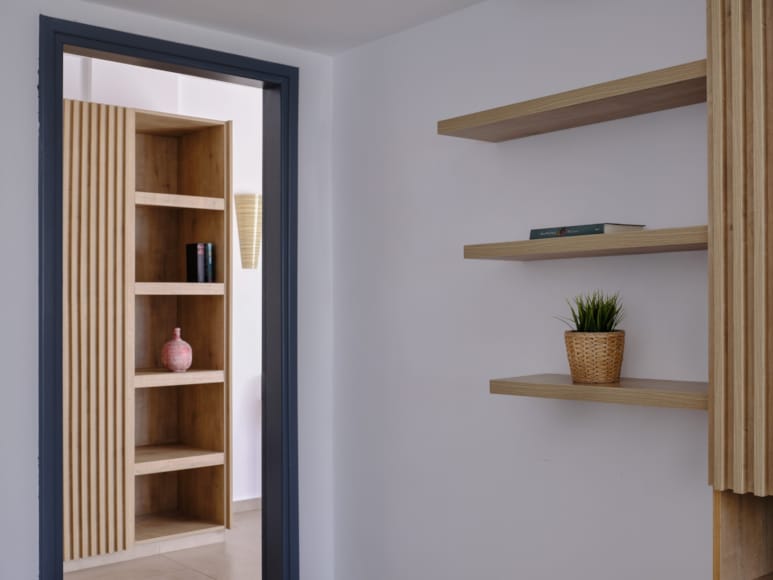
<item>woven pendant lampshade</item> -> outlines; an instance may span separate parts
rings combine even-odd
[[[236,194],[234,198],[236,210],[242,269],[257,269],[262,236],[262,195],[256,194]]]

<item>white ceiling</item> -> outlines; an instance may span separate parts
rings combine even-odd
[[[191,23],[323,53],[334,54],[356,46],[415,26],[477,3],[483,0],[89,0],[96,3]]]

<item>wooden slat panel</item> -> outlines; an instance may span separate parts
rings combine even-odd
[[[126,111],[120,108],[65,101],[65,124],[63,190],[64,207],[63,270],[64,406],[64,556],[66,560],[95,556],[126,548],[131,536],[121,529],[126,502],[124,480],[133,469],[127,469],[126,438],[125,429],[127,408],[124,403],[125,384],[122,342],[125,286],[123,276],[125,182],[122,169],[126,164],[123,124]]]
[[[88,262],[87,266],[88,284],[87,300],[88,304],[88,357],[89,413],[88,417],[89,445],[89,492],[89,554],[99,554],[98,541],[98,510],[97,501],[99,491],[97,485],[98,480],[97,441],[98,396],[100,388],[98,384],[97,333],[97,304],[96,287],[99,274],[97,262],[97,207],[98,203],[97,176],[98,163],[97,154],[98,139],[97,134],[97,105],[87,106],[89,118],[88,130],[89,138],[89,148],[88,169],[89,175],[88,198],[89,215],[88,232]]]
[[[68,345],[71,330],[70,317],[70,289],[68,273],[70,269],[71,242],[70,205],[72,196],[71,191],[71,180],[72,176],[71,167],[72,157],[71,153],[72,125],[72,103],[66,100],[63,107],[63,197],[62,201],[63,219],[63,241],[62,245],[63,255],[63,270],[64,274],[62,287],[63,305],[63,344]],[[72,544],[72,508],[70,471],[67,467],[70,463],[71,444],[70,413],[72,398],[70,392],[72,387],[70,358],[64,355],[62,363],[63,396],[62,400],[63,420],[63,495],[63,555],[65,560],[73,559]]]
[[[769,55],[773,30],[770,3],[762,0],[709,0],[709,57],[708,62],[710,133],[710,218],[709,222],[711,386],[710,403],[710,482],[717,489],[767,496],[773,493],[769,418],[773,404],[773,370],[768,362],[772,354],[770,335],[773,324],[773,308],[767,308],[773,299],[773,282],[770,277],[771,245],[768,224],[771,214],[768,198],[773,187],[768,166],[771,161],[770,84],[773,80]]]
[[[69,195],[71,199],[70,253],[69,272],[64,272],[65,282],[69,281],[71,290],[69,305],[64,305],[71,311],[69,341],[72,348],[77,348],[80,342],[80,319],[78,309],[80,296],[78,263],[80,224],[80,106],[71,102],[72,121],[71,126],[72,137],[71,146],[71,182],[63,184],[65,190],[69,184]],[[80,558],[82,553],[81,545],[80,470],[80,425],[78,420],[80,416],[80,358],[67,354],[68,342],[64,341],[65,352],[63,357],[70,360],[71,373],[70,392],[71,397],[69,438],[71,463],[70,464],[71,493],[70,500],[72,504],[71,512],[72,516],[72,558]]]
[[[753,151],[752,166],[752,210],[754,239],[752,244],[753,270],[752,292],[753,296],[753,314],[750,325],[753,334],[752,355],[752,388],[753,428],[752,432],[753,446],[753,489],[761,495],[765,495],[767,475],[767,418],[766,407],[767,389],[766,372],[767,330],[767,294],[766,239],[767,235],[766,140],[766,75],[762,74],[765,70],[765,48],[763,6],[762,2],[753,2],[751,25],[752,92],[752,109],[756,112],[752,126]]]
[[[107,231],[106,264],[106,290],[107,294],[105,322],[106,340],[106,389],[107,393],[106,406],[106,447],[107,451],[106,470],[107,503],[106,516],[109,523],[107,527],[107,552],[118,551],[117,534],[114,524],[117,520],[116,509],[116,433],[115,429],[116,389],[120,381],[116,376],[117,365],[116,360],[120,352],[116,350],[116,282],[115,278],[117,245],[116,244],[116,191],[118,190],[116,180],[116,156],[107,155],[106,166],[106,227]],[[107,109],[107,141],[113,143],[116,138],[117,110],[112,107]]]
[[[107,133],[107,106],[101,105],[96,109],[98,122],[97,129],[98,136],[97,159],[97,243],[96,247],[97,261],[97,291],[96,295],[97,305],[96,321],[97,329],[97,381],[100,386],[98,390],[97,423],[97,439],[99,443],[97,451],[98,521],[99,536],[98,547],[99,553],[107,553],[108,532],[107,481],[107,393],[109,386],[107,379],[107,337],[106,304],[108,300],[106,293],[107,279],[109,275],[106,262],[107,242]]]
[[[126,111],[124,131],[126,147],[123,180],[125,188],[125,200],[124,217],[125,229],[123,290],[124,290],[125,341],[123,346],[124,358],[123,402],[126,410],[123,426],[124,448],[121,479],[124,483],[123,508],[120,512],[125,517],[122,523],[127,546],[133,546],[135,539],[135,478],[133,477],[135,428],[134,416],[135,408],[135,392],[133,386],[133,379],[135,371],[135,343],[134,334],[135,308],[134,283],[136,279],[135,261],[135,202],[134,195],[136,188],[136,136],[135,128],[136,116],[134,111]]]
[[[89,505],[89,489],[88,424],[90,395],[88,377],[88,217],[88,106],[81,102],[81,123],[79,129],[81,136],[81,154],[80,173],[81,177],[80,198],[80,219],[78,267],[79,287],[78,309],[80,321],[78,350],[72,355],[80,359],[80,381],[77,387],[80,391],[80,413],[79,418],[80,446],[78,450],[80,457],[80,501],[81,505],[80,524],[81,556],[92,555],[90,548]]]

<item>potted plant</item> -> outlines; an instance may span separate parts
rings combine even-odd
[[[573,383],[588,384],[611,384],[619,382],[624,348],[625,334],[624,330],[618,330],[618,326],[624,316],[619,293],[607,295],[598,290],[590,293],[577,296],[572,301],[568,301],[571,317],[561,319],[573,329],[565,332],[565,343]]]

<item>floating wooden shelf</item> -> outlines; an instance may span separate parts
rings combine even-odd
[[[140,446],[135,449],[135,475],[142,475],[198,468],[224,464],[224,452],[220,452],[192,447],[178,444],[179,445],[156,445]]]
[[[627,378],[622,379],[619,386],[603,385],[585,385],[573,384],[569,375],[551,374],[543,374],[490,380],[490,393],[498,394],[613,403],[648,406],[693,409],[708,409],[708,384],[703,382],[673,381]]]
[[[594,85],[440,121],[436,124],[438,134],[492,142],[498,142],[580,126],[704,102],[707,95],[706,72],[706,61],[702,60]]]
[[[201,532],[223,530],[224,525],[190,517],[179,513],[166,513],[162,514],[149,514],[137,516],[135,520],[135,537],[137,542],[151,541],[178,536],[182,536]]]
[[[191,370],[184,372],[172,372],[162,369],[143,369],[135,371],[134,388],[141,388],[178,386],[202,384],[223,383],[225,379],[225,372],[222,370]]]
[[[464,258],[469,259],[479,259],[524,261],[603,256],[703,250],[707,250],[707,225],[690,227],[647,230],[609,234],[598,234],[545,239],[471,245],[464,246]]]
[[[224,211],[225,207],[225,200],[222,198],[198,196],[171,194],[137,191],[135,194],[135,201],[136,205],[208,210],[219,211]]]
[[[221,296],[225,294],[225,285],[222,283],[188,283],[182,282],[178,283],[172,282],[135,282],[135,295],[219,295]]]

